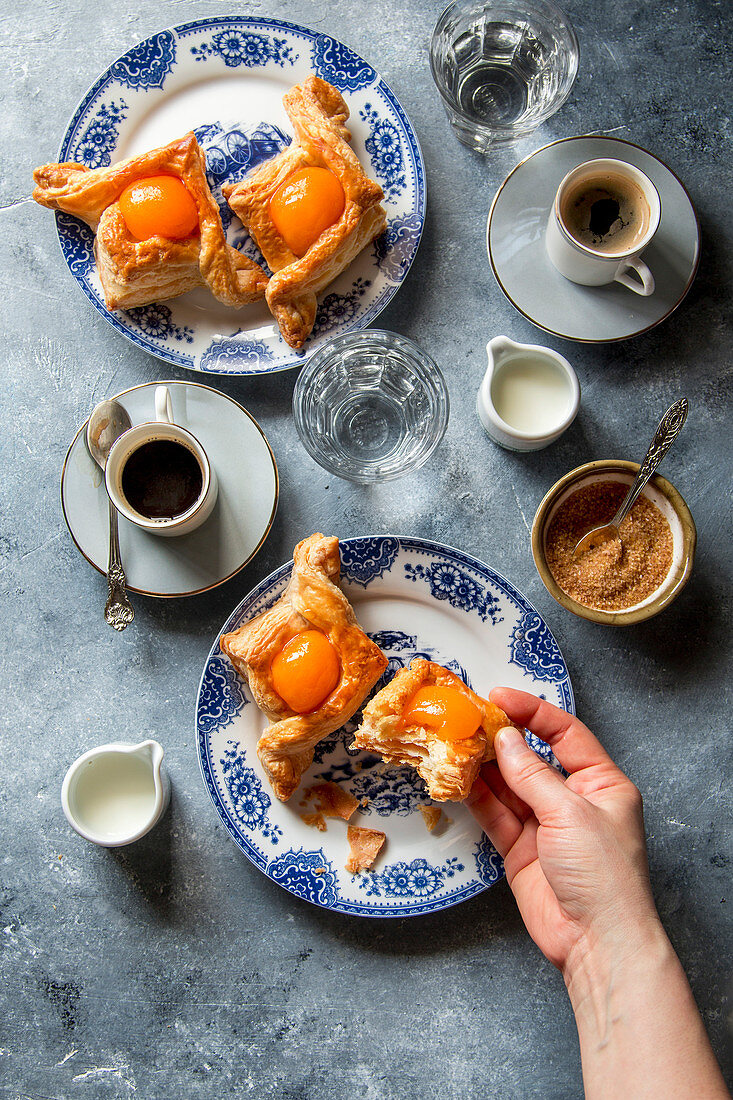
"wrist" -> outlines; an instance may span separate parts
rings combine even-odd
[[[632,923],[619,920],[615,929],[583,936],[572,949],[563,971],[578,1029],[585,1093],[589,1100],[624,1100],[628,1097],[713,1097],[722,1099],[728,1095],[691,992],[687,978],[653,907]]]
[[[650,906],[634,916],[633,921],[626,919],[608,922],[604,928],[591,927],[576,943],[569,953],[562,973],[576,1017],[585,1005],[592,1013],[594,1002],[607,1003],[609,991],[629,982],[643,980],[643,975],[676,957],[654,907]]]

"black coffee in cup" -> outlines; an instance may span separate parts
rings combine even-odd
[[[627,254],[643,241],[650,227],[651,215],[649,204],[640,186],[631,178],[610,171],[591,175],[572,184],[562,198],[560,209],[560,217],[569,234],[579,243],[595,252],[605,255]]]
[[[124,464],[121,475],[121,491],[132,509],[147,519],[170,519],[187,512],[200,498],[203,486],[203,473],[195,454],[182,443],[169,439],[153,439],[144,443],[129,455]]]

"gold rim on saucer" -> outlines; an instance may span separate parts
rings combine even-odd
[[[500,185],[492,201],[487,219],[486,236],[487,253],[493,274],[503,294],[519,313],[539,329],[549,334],[578,343],[597,345],[621,342],[648,332],[663,322],[677,309],[689,292],[699,267],[701,252],[701,234],[699,218],[688,190],[677,174],[658,156],[636,143],[604,133],[590,133],[555,140],[530,153],[515,166]],[[668,311],[648,325],[633,332],[619,336],[596,339],[568,335],[539,322],[517,303],[508,290],[501,278],[493,255],[491,243],[491,228],[496,205],[504,190],[519,169],[535,157],[553,147],[570,142],[590,139],[611,141],[636,149],[657,161],[674,179],[687,197],[695,222],[697,234],[697,248],[689,276],[680,295]]]

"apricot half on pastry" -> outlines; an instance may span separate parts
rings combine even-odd
[[[452,687],[424,686],[419,689],[408,703],[403,713],[401,721],[403,728],[415,725],[430,729],[439,739],[446,741],[457,741],[473,737],[481,724],[482,715],[478,707],[461,691]]]
[[[479,696],[451,670],[423,658],[414,658],[408,667],[399,669],[391,680],[364,706],[362,724],[355,732],[352,747],[380,754],[386,763],[412,766],[424,780],[433,801],[463,801],[469,793],[482,763],[495,758],[494,739],[499,729],[511,724],[506,714],[492,702]]]
[[[174,240],[182,240],[191,236],[199,228],[199,216],[195,201],[180,178],[169,175],[157,175],[138,180],[127,186],[120,196],[119,201],[120,210],[131,235],[140,242],[157,235]]]
[[[287,587],[269,608],[220,639],[221,650],[248,684],[253,698],[270,722],[257,743],[257,753],[278,799],[287,802],[313,760],[315,745],[344,725],[355,713],[387,666],[387,658],[359,626],[353,609],[340,585],[341,563],[338,538],[317,532],[300,542],[294,549],[294,561]]]
[[[273,686],[276,692],[296,714],[307,714],[317,709],[332,692],[340,680],[341,672],[340,662],[335,649],[325,634],[318,630],[313,629],[304,631],[293,637],[273,659],[271,669]]]
[[[387,227],[383,188],[367,177],[350,143],[351,135],[345,124],[350,110],[339,90],[314,74],[288,91],[282,99],[297,139],[236,184],[223,184],[222,193],[258,247],[272,273],[265,298],[286,343],[299,350],[315,326],[318,294],[338,277],[370,241],[380,235]]]
[[[339,220],[345,205],[345,194],[341,183],[335,174],[328,169],[320,167],[306,167],[296,172],[283,182],[273,194],[269,204],[270,216],[278,232],[292,252],[301,258],[325,230]]]
[[[198,287],[207,286],[216,299],[234,309],[263,298],[269,276],[253,261],[226,242],[219,207],[207,182],[205,157],[192,131],[166,145],[104,167],[90,169],[76,162],[46,164],[35,169],[33,199],[41,205],[82,219],[95,232],[94,256],[107,310],[131,309],[174,298]]]

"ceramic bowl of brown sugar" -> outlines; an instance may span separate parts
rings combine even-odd
[[[548,491],[537,509],[531,533],[533,557],[541,578],[551,595],[564,607],[587,620],[613,625],[630,625],[654,617],[674,600],[691,576],[696,544],[695,522],[683,498],[670,482],[658,475],[653,476],[620,528],[621,546],[611,541],[575,559],[572,549],[586,532],[611,520],[638,472],[639,464],[628,461],[601,460],[587,463],[566,474]]]

